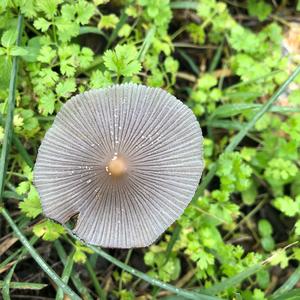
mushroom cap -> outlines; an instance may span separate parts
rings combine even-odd
[[[199,124],[191,110],[176,98],[160,88],[153,88],[135,84],[121,84],[98,90],[93,90],[74,96],[65,104],[57,115],[52,126],[47,132],[39,149],[34,171],[34,182],[40,196],[44,215],[64,225],[73,216],[78,214],[77,223],[72,232],[87,243],[113,248],[128,248],[149,246],[181,215],[193,196],[198,185],[204,166],[202,154],[202,134]],[[109,169],[121,171],[113,175]],[[120,160],[116,163],[111,162],[116,159]]]

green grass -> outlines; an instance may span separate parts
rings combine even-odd
[[[17,83],[18,63],[19,58],[16,55],[13,59],[12,71],[11,72],[9,88],[8,107],[8,111],[5,123],[5,128],[0,160],[0,201],[2,201],[2,194],[4,190],[5,178],[7,166],[9,152],[11,144],[13,133],[13,120],[15,104],[16,87]],[[21,41],[22,33],[23,16],[19,14],[17,28],[18,32],[17,41],[16,45],[19,46]]]
[[[68,295],[72,298],[71,299],[77,300],[81,299],[52,269],[38,253],[29,242],[27,239],[19,229],[17,225],[14,222],[5,208],[1,208],[0,211],[1,214],[9,224],[20,241],[36,262],[41,268],[51,279],[54,283]]]
[[[79,299],[78,295],[71,290],[66,284],[72,271],[73,261],[71,256],[68,257],[63,274],[61,279],[46,263],[38,254],[18,228],[11,218],[6,210],[2,208],[1,213],[8,222],[27,250],[41,267],[59,287],[60,289],[57,293],[56,299],[62,299],[63,295],[62,290],[75,299]],[[111,256],[100,248],[93,246],[89,246],[93,251],[99,255],[125,271],[144,280],[150,284],[169,291],[188,299],[211,300],[217,300],[218,298],[199,293],[191,292],[178,288],[160,281],[145,274],[123,263],[119,260]],[[269,110],[270,110],[273,104],[300,72],[300,65],[289,77],[287,80],[277,91],[258,111],[252,119],[242,130],[232,139],[230,144],[226,147],[225,152],[233,151],[259,119]],[[236,276],[214,286],[204,292],[211,294],[215,294],[227,288],[233,287],[235,285],[251,275],[256,273],[261,267],[259,266],[254,266],[241,273]],[[210,170],[208,174],[204,177],[194,197],[195,200],[201,195],[214,176],[217,168],[217,163]],[[294,281],[299,279],[299,272],[298,269],[292,278],[284,287],[278,291],[279,295],[284,292],[289,291],[295,285]],[[2,175],[5,179],[5,171]],[[16,80],[15,75],[12,80]],[[72,234],[73,238],[78,238],[73,235]],[[11,125],[9,130],[12,130]]]

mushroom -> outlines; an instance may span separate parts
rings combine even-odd
[[[121,84],[98,90],[93,90],[74,96],[65,104],[57,115],[52,126],[47,132],[39,149],[34,171],[34,182],[40,196],[44,215],[64,225],[73,215],[77,215],[77,224],[72,231],[86,243],[113,248],[128,248],[149,246],[181,215],[193,196],[199,182],[204,165],[202,155],[202,136],[200,126],[191,110],[176,98],[160,88],[153,88],[135,84]]]

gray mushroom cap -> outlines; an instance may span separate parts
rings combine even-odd
[[[78,213],[77,223],[73,231],[78,237],[88,243],[105,247],[122,248],[143,247],[151,244],[180,216],[192,198],[199,182],[204,166],[202,155],[202,136],[200,127],[191,110],[180,101],[162,89],[133,84],[124,84],[98,90],[92,90],[73,97],[65,104],[57,115],[53,124],[46,134],[39,149],[34,171],[34,182],[40,196],[44,215],[63,224]],[[114,176],[112,161],[119,160],[116,164],[121,176]]]

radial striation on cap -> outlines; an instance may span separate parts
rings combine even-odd
[[[133,84],[122,84],[99,90],[92,90],[71,98],[58,113],[52,126],[48,131],[39,149],[34,171],[34,182],[40,196],[44,214],[48,217],[64,224],[73,216],[78,214],[77,223],[73,231],[79,237],[88,243],[105,247],[118,248],[144,247],[154,242],[182,213],[192,198],[198,185],[203,170],[202,139],[201,129],[191,110],[180,101],[162,89]]]

